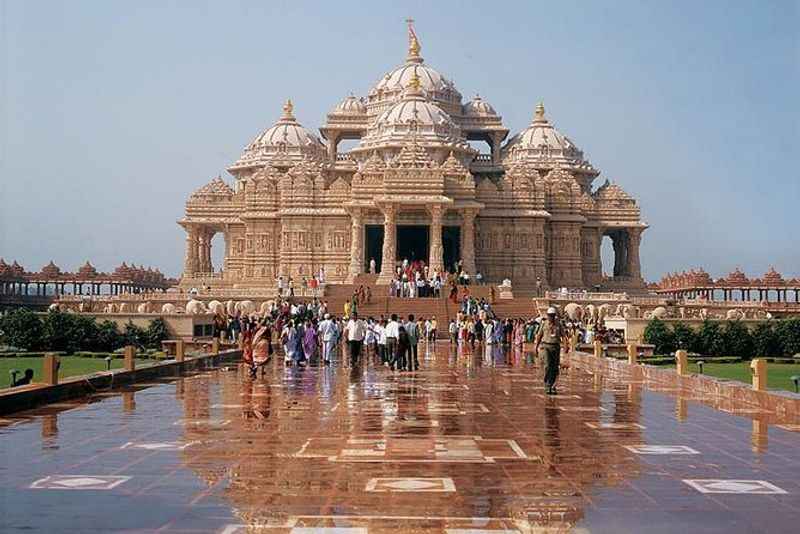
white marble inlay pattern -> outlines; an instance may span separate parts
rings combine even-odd
[[[778,425],[774,425],[778,428],[789,431],[794,432],[800,432],[800,424],[780,424]]]
[[[604,411],[602,412],[608,411],[604,407],[600,406],[560,406],[559,409],[563,411],[576,412],[585,412]]]
[[[76,490],[110,490],[129,480],[132,477],[126,476],[86,475],[52,475],[36,481],[29,486],[32,489],[53,489]]]
[[[186,420],[179,420],[174,423],[175,426],[204,427],[202,426],[213,427],[223,427],[229,425],[231,422],[231,420],[216,419],[190,419]]]
[[[624,445],[625,448],[631,452],[642,455],[692,455],[701,454],[697,451],[687,446],[677,445],[651,445],[643,444],[641,445]]]
[[[197,443],[195,440],[191,442],[147,442],[141,443],[129,442],[120,447],[120,449],[128,449],[130,448],[147,450],[152,451],[176,451],[183,450]]]
[[[786,494],[786,491],[768,482],[761,480],[736,480],[714,479],[684,479],[683,482],[700,492],[707,494]]]
[[[455,492],[456,490],[453,480],[450,478],[433,478],[424,477],[420,478],[373,478],[369,480],[364,491],[371,492]]]
[[[445,531],[446,534],[519,534],[521,531],[514,529],[474,529],[470,528],[466,529],[456,528],[446,528]]]
[[[590,428],[599,430],[600,429],[617,430],[640,429],[645,429],[646,427],[637,423],[625,423],[603,422],[585,422],[584,424]]]

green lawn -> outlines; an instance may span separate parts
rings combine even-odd
[[[705,363],[703,371],[705,374],[720,378],[736,380],[747,383],[752,383],[750,368],[750,362],[739,362],[735,363]],[[768,389],[779,389],[789,391],[794,391],[794,385],[790,378],[792,375],[800,375],[800,364],[785,364],[773,363],[767,362],[768,382]],[[690,362],[690,372],[695,373],[699,373],[699,368],[696,363]]]
[[[9,371],[13,369],[19,370],[18,379],[24,374],[25,369],[30,368],[34,370],[34,383],[42,380],[42,367],[43,357],[22,357],[20,358],[0,358],[0,388],[6,388],[10,386],[11,378]],[[101,358],[96,358],[69,356],[60,356],[61,364],[59,374],[60,378],[90,374],[99,371],[104,371],[107,367],[106,361]],[[145,367],[158,362],[154,360],[144,360],[136,359],[136,367]],[[123,359],[115,359],[111,361],[112,369],[123,368]]]

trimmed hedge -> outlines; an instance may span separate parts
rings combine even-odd
[[[130,322],[125,326],[123,333],[118,330],[116,323],[106,320],[98,324],[94,318],[76,314],[57,311],[51,311],[42,318],[30,310],[22,308],[10,312],[0,317],[0,343],[27,351],[60,351],[67,355],[79,352],[106,353],[113,352],[127,345],[133,345],[142,350],[146,348],[160,349],[162,341],[170,338],[164,319],[158,318],[151,321],[146,329],[137,326]]]
[[[655,345],[655,354],[669,354],[681,348],[701,355],[714,356],[733,356],[743,359],[750,359],[754,357],[762,357],[771,358],[789,356],[800,353],[800,318],[795,318],[780,320],[771,320],[760,323],[751,331],[743,323],[736,321],[721,322],[705,320],[697,331],[680,322],[673,323],[671,327],[661,320],[654,318],[648,323],[644,333],[645,342]]]

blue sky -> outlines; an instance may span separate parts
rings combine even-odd
[[[650,228],[644,235],[641,253],[645,277],[652,280],[672,270],[704,265],[713,275],[724,275],[736,267],[758,276],[773,265],[785,274],[800,275],[800,239],[797,234],[799,201],[800,4],[796,1],[610,2],[276,2],[101,2],[0,1],[0,256],[36,270],[51,259],[70,270],[89,259],[104,270],[124,260],[156,266],[177,276],[184,256],[184,233],[177,225],[186,197],[232,163],[245,145],[278,118],[283,100],[292,97],[298,119],[308,128],[319,128],[326,112],[351,91],[360,95],[406,56],[405,17],[414,17],[425,60],[455,82],[466,99],[478,92],[498,110],[513,133],[529,124],[536,102],[543,99],[551,122],[578,144],[601,173],[637,197]]]

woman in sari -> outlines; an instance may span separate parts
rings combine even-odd
[[[284,360],[286,365],[291,365],[295,358],[297,345],[297,333],[292,320],[289,320],[283,329],[281,335],[281,341],[283,345],[284,353]]]
[[[305,331],[302,343],[303,345],[303,351],[306,358],[310,361],[316,354],[318,343],[317,329],[312,324],[311,320],[306,320],[305,327]]]
[[[272,355],[272,347],[271,342],[272,334],[270,325],[265,318],[259,325],[258,328],[252,338],[252,359],[251,374],[254,378],[259,367],[263,376],[265,372],[265,367]]]
[[[248,321],[243,323],[241,338],[242,356],[243,361],[248,367],[250,370],[252,376],[253,374],[253,356],[252,333]]]

